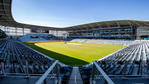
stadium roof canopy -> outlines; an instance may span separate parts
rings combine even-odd
[[[0,25],[14,27],[24,28],[37,29],[42,29],[57,30],[69,30],[74,29],[89,28],[104,27],[114,27],[126,25],[130,26],[134,25],[132,26],[149,26],[149,21],[145,21],[129,20],[120,20],[110,21],[98,22],[86,24],[79,25],[75,26],[62,28],[50,27],[41,26],[26,24],[20,23],[15,21],[12,15],[11,9],[12,5],[12,0],[0,0]]]

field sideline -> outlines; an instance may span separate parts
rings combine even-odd
[[[71,42],[65,42],[59,41],[61,42],[36,42],[24,43],[36,50],[46,55],[58,60],[63,63],[69,65],[74,65],[78,66],[79,65],[83,65],[89,63],[90,63],[95,60],[99,59],[103,57],[120,49],[124,47],[123,45],[106,44],[102,44],[88,43]]]

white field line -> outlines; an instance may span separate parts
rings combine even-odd
[[[68,43],[66,44],[77,45],[81,45],[83,44],[73,43]]]

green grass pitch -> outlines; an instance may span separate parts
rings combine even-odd
[[[58,60],[63,63],[69,65],[77,66],[80,65],[84,65],[101,58],[118,50],[124,47],[123,45],[106,44],[102,44],[88,43],[71,42],[33,42],[31,43],[26,43],[27,45],[40,52],[57,60]]]

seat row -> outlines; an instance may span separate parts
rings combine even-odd
[[[10,39],[2,39],[4,40],[0,40],[0,74],[12,74],[10,73],[15,74],[13,73],[18,74],[43,74],[51,65],[54,61],[55,60],[50,60],[47,58],[30,49],[18,42]]]
[[[99,64],[108,75],[131,75],[136,76],[145,75],[149,75],[149,44],[148,40],[147,42],[143,41],[145,42],[136,43],[138,44],[131,45],[116,53],[102,60],[98,61]]]

